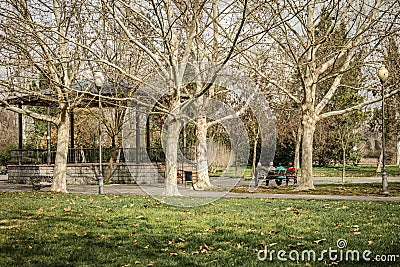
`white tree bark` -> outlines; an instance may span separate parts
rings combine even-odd
[[[396,163],[399,168],[400,168],[400,138],[398,135],[397,140],[397,158]]]
[[[208,172],[207,148],[207,121],[206,117],[201,117],[196,119],[196,128],[197,150],[197,173],[198,181],[194,185],[194,189],[201,190],[199,189],[204,189],[211,186],[211,184]]]
[[[345,181],[346,164],[346,150],[344,147],[342,150],[342,159],[343,163],[342,168],[342,183],[346,182]]]
[[[179,121],[175,120],[176,119],[168,120],[167,125],[164,126],[164,130],[163,143],[165,153],[166,163],[165,179],[164,194],[166,196],[179,196],[181,195],[178,190],[177,185],[177,166],[178,162],[177,159],[180,125]]]
[[[300,167],[300,154],[302,138],[302,127],[299,127],[297,133],[297,135],[295,147],[294,163],[294,167],[297,171]]]
[[[381,149],[380,155],[378,161],[376,172],[377,174],[382,172],[383,160],[383,150]]]
[[[299,186],[295,189],[300,191],[305,190],[311,190],[315,189],[313,182],[313,177],[312,164],[313,160],[312,156],[313,148],[313,138],[315,130],[316,125],[316,121],[313,117],[306,113],[303,116],[303,125],[302,146],[302,150],[301,179],[299,179]]]
[[[69,124],[70,120],[69,119],[69,112],[66,105],[61,106],[59,122],[57,126],[57,148],[54,169],[53,183],[51,187],[51,191],[58,192],[67,193],[67,186],[66,182],[67,170],[67,157],[68,153],[69,131],[70,126]]]

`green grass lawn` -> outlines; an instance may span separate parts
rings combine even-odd
[[[324,260],[319,262],[307,261],[292,261],[282,262],[277,259],[276,254],[279,250],[302,252],[306,250],[314,250],[319,258],[323,250],[334,249],[338,250],[337,243],[338,239],[345,239],[348,245],[340,251],[355,250],[362,251],[369,250],[373,253],[369,257],[377,255],[400,255],[400,211],[398,203],[349,201],[296,200],[276,199],[239,199],[223,198],[209,205],[193,208],[180,208],[165,205],[149,197],[141,196],[115,195],[56,194],[47,192],[0,192],[0,266],[270,266],[377,266],[376,263],[329,260],[329,256],[325,253]],[[260,261],[256,255],[262,256],[266,245],[270,251],[274,250],[273,261]],[[400,258],[396,256],[397,263],[391,262],[384,266],[399,266]]]
[[[281,194],[299,194],[322,195],[331,195],[354,196],[382,196],[382,183],[355,183],[353,184],[349,183],[347,184],[329,184],[315,185],[315,190],[301,191],[292,191],[296,188],[294,185],[284,186],[267,186],[261,186],[256,189],[254,193]],[[393,183],[389,183],[389,192],[391,197],[400,197],[400,183],[396,182],[391,182]],[[237,186],[232,189],[232,192],[243,193],[248,193],[250,188],[246,187],[241,187]]]
[[[346,165],[346,177],[380,177],[381,175],[380,173],[376,173],[376,165]],[[313,169],[313,173],[314,177],[341,177],[342,173],[342,165],[335,166],[331,165],[331,166],[322,167],[314,166]],[[400,168],[396,165],[388,165],[386,166],[388,177],[400,177]],[[244,173],[244,177],[251,179],[251,167],[247,167]],[[210,176],[218,176],[222,175],[222,169],[218,168],[215,172],[211,173],[210,172]],[[234,176],[235,172],[233,166],[226,175]],[[240,168],[239,171],[240,174]]]
[[[346,177],[372,177],[381,176],[381,174],[376,172],[376,165],[360,165],[356,166],[352,165],[346,165]],[[313,175],[316,177],[341,177],[342,173],[342,166],[329,166],[325,167],[313,167]],[[387,165],[386,167],[387,173],[389,177],[400,177],[400,168],[396,165]]]

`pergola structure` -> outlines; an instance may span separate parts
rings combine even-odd
[[[77,95],[82,95],[83,102],[82,100],[78,107],[85,108],[98,108],[100,100],[102,105],[109,108],[115,107],[119,104],[116,102],[108,99],[116,95],[113,85],[110,83],[104,83],[100,91],[98,87],[94,86],[92,81],[85,81],[85,82],[73,84]],[[8,99],[8,103],[22,108],[24,106],[30,106],[47,107],[49,115],[50,108],[56,106],[56,104],[49,101],[42,101],[45,96],[49,97],[53,95],[52,90],[48,89],[29,94],[22,94],[13,96]],[[136,125],[135,130],[136,142],[135,146],[138,150],[143,146],[145,138],[145,147],[150,149],[150,131],[149,118],[147,118],[145,129],[145,136],[142,138],[144,128],[141,122],[140,113],[136,111]],[[12,162],[16,164],[33,163],[31,162],[23,162],[21,154],[25,151],[23,147],[23,115],[19,113],[18,116],[18,150],[14,150],[18,159],[18,162]],[[75,143],[75,121],[74,110],[71,110],[70,115],[70,137],[69,146],[71,154],[68,159],[71,163],[75,162],[76,157],[74,157]],[[50,139],[51,129],[51,123],[47,121],[47,139],[46,160],[41,159],[39,162],[32,162],[35,163],[50,164],[54,161],[51,155],[51,143]],[[136,162],[140,163],[140,157],[136,156]],[[123,85],[121,87],[129,89],[127,86]],[[107,99],[106,101],[102,100],[102,98]],[[135,153],[139,155],[141,153]]]

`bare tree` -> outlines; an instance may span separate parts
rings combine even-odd
[[[247,0],[242,3],[238,1],[227,2],[211,1],[190,1],[186,2],[168,0],[128,3],[123,1],[103,2],[105,8],[110,15],[109,19],[118,24],[122,32],[122,38],[127,39],[134,49],[141,51],[148,67],[160,73],[168,82],[168,105],[158,104],[155,111],[171,115],[164,128],[164,142],[166,157],[166,172],[165,195],[178,195],[177,186],[177,165],[176,167],[178,143],[177,137],[184,121],[176,116],[176,112],[181,108],[182,94],[191,99],[197,99],[199,104],[205,96],[212,95],[213,88],[212,84],[203,84],[193,81],[189,84],[183,80],[186,74],[191,71],[197,71],[188,66],[196,66],[187,63],[206,61],[216,61],[220,64],[220,68],[229,62],[233,55],[238,53],[237,49],[239,40],[242,36],[247,10]],[[208,168],[206,160],[206,137],[208,124],[205,116],[200,116],[195,120],[198,128],[198,148],[199,182],[204,186],[209,186]],[[116,63],[115,67],[123,73]],[[130,73],[125,73],[128,79]]]
[[[277,26],[274,30],[268,32],[266,40],[277,46],[276,54],[284,54],[285,63],[293,75],[297,76],[300,82],[300,88],[289,88],[284,85],[271,69],[268,61],[264,67],[264,71],[258,70],[258,74],[285,93],[296,103],[302,106],[302,176],[298,190],[314,189],[312,177],[313,149],[313,137],[318,122],[331,116],[340,115],[363,107],[380,99],[370,99],[354,106],[349,106],[339,110],[327,111],[326,106],[341,87],[348,86],[343,78],[344,75],[355,67],[362,66],[364,75],[372,82],[364,84],[364,88],[352,88],[361,93],[372,87],[377,86],[376,67],[380,64],[379,53],[381,42],[399,30],[399,3],[395,1],[296,1],[287,0],[283,1],[268,2],[265,8],[279,15]],[[341,45],[329,45],[332,38],[342,38]],[[345,27],[344,35],[337,35],[338,27]],[[321,90],[321,85],[329,82],[328,90]],[[258,16],[253,17],[263,28],[263,22]],[[395,94],[399,90],[394,86],[388,96]],[[321,53],[322,50],[326,51],[328,45],[329,53]],[[329,19],[323,19],[326,14]],[[300,94],[296,94],[297,90],[300,90]]]
[[[92,12],[94,8],[85,1],[27,1],[23,0],[13,1],[0,1],[0,38],[2,45],[0,49],[1,57],[1,73],[0,88],[4,94],[0,101],[6,109],[39,119],[54,123],[57,128],[57,150],[55,162],[53,184],[50,190],[60,192],[66,192],[66,168],[68,148],[70,122],[69,118],[71,110],[82,102],[77,90],[73,88],[73,84],[80,72],[84,72],[88,66],[82,63],[89,59],[86,51],[81,45],[89,45],[96,41],[96,36],[90,36],[92,28],[96,25],[96,14]],[[51,116],[19,108],[8,103],[11,97],[25,97],[35,98],[44,105],[57,107],[56,115]],[[32,86],[39,83],[44,82],[44,86]]]

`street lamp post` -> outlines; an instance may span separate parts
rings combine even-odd
[[[100,72],[95,72],[94,75],[94,81],[99,94],[98,103],[98,124],[99,144],[99,172],[98,176],[99,186],[99,194],[104,194],[104,182],[102,166],[102,143],[101,122],[101,94],[101,90],[104,84],[105,80],[105,79],[104,75]]]
[[[388,189],[388,183],[386,170],[385,165],[385,121],[384,102],[385,98],[384,97],[384,85],[387,80],[389,73],[385,66],[383,66],[379,68],[378,72],[378,76],[380,80],[381,84],[382,104],[381,108],[382,110],[382,193],[385,194],[389,194]]]

